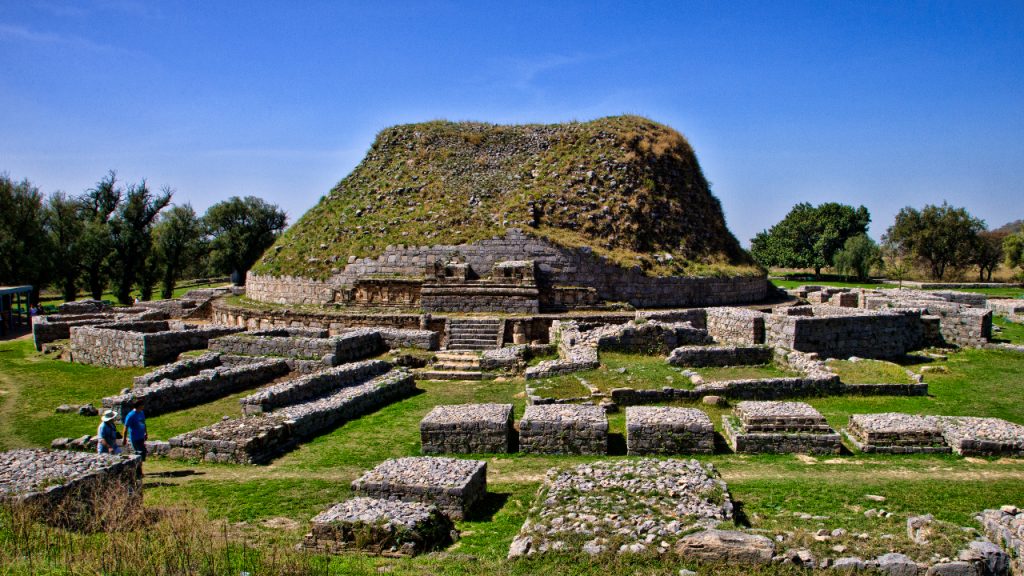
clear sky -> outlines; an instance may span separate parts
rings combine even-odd
[[[1024,214],[1024,2],[519,2],[497,1],[433,2],[265,2],[89,0],[73,1],[0,0],[0,171],[30,180],[44,191],[83,192],[113,168],[123,180],[174,188],[176,203],[191,202],[198,211],[232,195],[257,195],[283,206],[294,221],[358,163],[378,130],[388,125],[441,118],[505,123],[579,120],[624,113],[641,114],[680,130],[691,142],[740,242],[779,220],[798,201],[865,204],[873,214],[872,235],[879,238],[901,207],[950,201],[997,227]]]

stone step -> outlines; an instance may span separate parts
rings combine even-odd
[[[478,360],[477,362],[436,362],[430,366],[432,369],[442,371],[478,371],[480,368],[480,364]]]
[[[501,321],[497,319],[463,319],[459,320],[450,320],[450,326],[493,326],[495,327],[499,326]]]
[[[449,340],[449,349],[452,344],[461,344],[482,345],[492,347],[497,347],[496,339],[484,338],[457,338]]]
[[[415,373],[416,378],[426,380],[483,380],[483,373],[479,371],[470,371],[430,370],[422,370]]]
[[[479,361],[480,355],[474,352],[446,352],[442,351],[435,354],[435,361],[453,361],[457,362],[466,361]]]
[[[482,327],[464,327],[460,326],[451,328],[450,332],[454,334],[498,334],[498,328]]]
[[[451,350],[463,350],[482,351],[497,348],[497,346],[493,343],[485,345],[483,344],[467,344],[458,343],[454,344],[449,344],[448,349]]]

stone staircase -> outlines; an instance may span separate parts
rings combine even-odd
[[[499,330],[501,326],[500,320],[495,318],[465,318],[461,319],[450,319],[449,324],[449,333],[447,350],[454,351],[482,351],[498,347]]]
[[[480,380],[484,377],[480,367],[480,353],[473,351],[452,351],[448,352],[438,352],[432,364],[427,368],[416,372],[416,379],[433,380]]]

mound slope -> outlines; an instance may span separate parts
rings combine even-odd
[[[282,236],[253,269],[256,274],[324,279],[341,270],[350,257],[377,257],[390,245],[466,244],[504,234],[507,229],[518,229],[565,247],[588,247],[617,265],[639,266],[651,276],[702,275],[709,272],[754,273],[752,262],[726,226],[721,204],[711,193],[692,147],[678,131],[638,116],[618,116],[582,123],[505,126],[479,123],[439,121],[396,126],[382,131],[359,166]]]

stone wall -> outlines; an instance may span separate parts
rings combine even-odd
[[[256,356],[281,356],[302,359],[323,359],[327,356],[330,365],[336,365],[375,355],[385,350],[384,343],[379,332],[369,329],[358,329],[336,336],[325,338],[314,338],[268,335],[263,335],[259,332],[227,336],[211,340],[209,346],[211,350],[228,353]],[[280,332],[269,332],[274,335]]]
[[[41,351],[44,344],[58,340],[70,339],[70,329],[75,326],[91,326],[113,322],[137,320],[161,320],[166,319],[166,315],[158,310],[140,310],[129,313],[119,312],[74,314],[73,313],[37,316],[33,317],[32,321],[33,339],[36,350]]]
[[[602,301],[626,302],[639,307],[657,307],[731,304],[764,300],[767,292],[766,277],[713,278],[709,277],[677,277],[659,278],[647,276],[638,268],[624,268],[614,265],[586,248],[563,248],[517,230],[509,230],[505,237],[485,240],[473,244],[425,246],[390,246],[377,258],[353,259],[328,281],[317,281],[303,278],[262,276],[250,273],[247,280],[247,293],[249,297],[262,302],[306,304],[329,304],[337,301],[343,288],[353,286],[359,278],[370,276],[422,277],[427,266],[438,260],[448,261],[453,255],[469,264],[480,277],[488,276],[497,261],[532,260],[536,262],[539,284],[591,287],[596,289]]]
[[[598,350],[616,351],[630,353],[665,354],[680,346],[711,343],[711,339],[707,331],[696,328],[687,322],[666,323],[655,320],[640,321],[642,322],[631,321],[624,325],[605,325],[594,328],[586,332],[582,337],[589,342],[595,342]]]
[[[240,328],[213,325],[200,327],[184,325],[181,329],[174,329],[166,322],[122,322],[91,326],[72,327],[70,336],[72,360],[79,363],[109,366],[149,366],[161,364],[175,360],[181,352],[206,348],[211,338],[241,332]]]
[[[520,450],[524,453],[553,454],[606,454],[608,447],[608,422],[603,409],[593,405],[532,405],[527,407],[520,422]]]
[[[102,402],[103,408],[113,410],[122,416],[128,413],[134,400],[144,400],[147,415],[154,416],[210,402],[236,392],[267,383],[288,373],[289,369],[288,364],[282,359],[260,359],[253,362],[232,367],[217,367],[203,370],[197,374],[177,379],[165,379],[152,383],[145,387],[136,387],[127,393],[103,398]]]
[[[256,414],[270,411],[277,408],[310,400],[338,389],[358,385],[387,372],[391,369],[391,364],[378,360],[368,360],[344,365],[286,381],[241,399],[240,403],[244,414]]]
[[[399,368],[359,385],[342,388],[321,398],[281,408],[274,412],[223,421],[170,439],[168,456],[172,458],[250,464],[266,462],[275,456],[293,448],[300,442],[328,431],[344,423],[412,394],[416,388],[411,374]]]
[[[744,345],[756,345],[765,343],[765,322],[766,314],[752,310],[740,308],[716,307],[706,309],[706,324],[708,332],[716,342]]]
[[[513,450],[513,404],[466,404],[436,406],[420,421],[421,443],[421,451],[426,454],[462,453],[466,454],[481,453],[508,453]]]
[[[1010,559],[1010,567],[1013,574],[1024,574],[1024,512],[1015,506],[1009,505],[996,509],[984,510],[977,518],[989,539],[1001,546],[1007,553]]]
[[[780,314],[768,315],[766,323],[766,344],[806,352],[814,352],[824,357],[846,358],[852,356],[871,358],[897,357],[920,347],[924,341],[919,310],[882,310],[872,311],[824,306],[813,308],[814,316],[792,316]]]
[[[539,310],[539,292],[536,287],[508,286],[497,286],[481,283],[452,286],[425,284],[421,290],[421,306],[425,312],[498,312],[528,314],[536,314]]]
[[[773,349],[765,346],[719,346],[684,346],[674,349],[670,354],[667,360],[671,365],[697,367],[757,365],[770,363],[774,355]]]
[[[60,450],[20,449],[0,453],[0,502],[24,504],[33,507],[34,518],[71,527],[89,521],[98,511],[93,509],[97,494],[105,490],[134,490],[140,497],[130,499],[128,504],[141,506],[141,478],[139,474],[140,458],[121,455],[105,455]]]
[[[165,379],[175,380],[198,374],[204,370],[216,368],[222,365],[221,353],[208,353],[198,357],[189,357],[161,367],[146,374],[133,378],[133,387],[138,389],[147,387]]]

